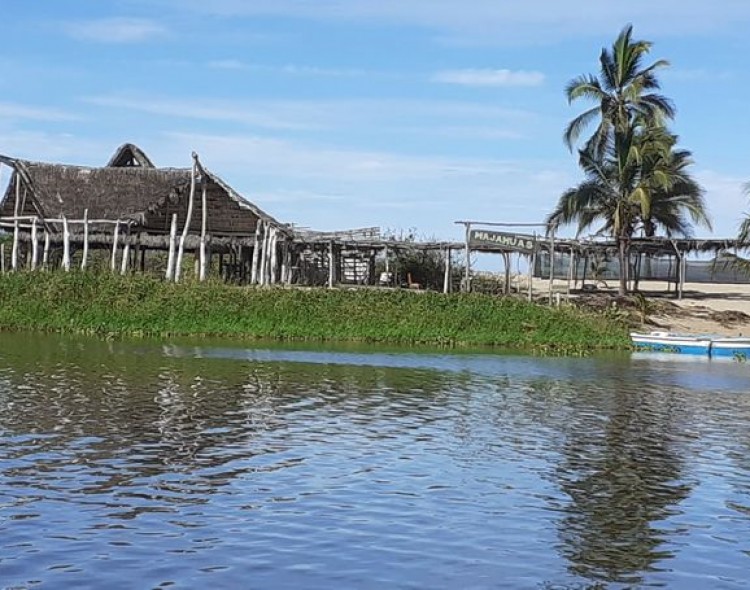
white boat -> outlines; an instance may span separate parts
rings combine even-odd
[[[661,331],[654,331],[649,333],[638,333],[634,332],[630,333],[631,340],[636,349],[660,352],[668,352],[684,354],[701,355],[709,355],[712,343],[712,336],[696,336],[672,333]]]
[[[750,337],[717,337],[712,338],[711,342],[710,355],[714,357],[728,357],[743,361],[750,360]]]

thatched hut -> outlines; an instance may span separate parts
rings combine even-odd
[[[202,166],[195,157],[197,169],[157,168],[144,152],[132,143],[119,147],[105,167],[89,167],[37,162],[0,156],[0,162],[11,167],[13,173],[0,203],[0,224],[13,228],[18,240],[36,243],[35,230],[45,231],[47,243],[60,244],[64,239],[64,226],[70,225],[70,239],[73,248],[80,247],[85,233],[86,245],[116,247],[118,236],[113,227],[121,230],[120,238],[139,249],[143,258],[146,250],[170,250],[174,245],[176,227],[184,237],[180,242],[188,248],[197,247],[199,239],[209,244],[214,253],[231,255],[230,272],[240,278],[247,278],[255,268],[256,282],[283,280],[281,264],[283,253],[275,251],[293,236],[289,228],[244,198],[219,177]],[[262,262],[271,266],[266,270],[257,268]],[[191,177],[194,203],[190,207]],[[257,251],[262,248],[267,262]]]

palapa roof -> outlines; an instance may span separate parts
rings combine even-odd
[[[190,188],[191,168],[156,168],[144,152],[132,144],[124,144],[115,153],[106,167],[90,167],[29,161],[0,156],[0,161],[15,168],[13,177],[0,204],[0,216],[14,216],[16,182],[19,175],[22,181],[22,205],[18,215],[27,216],[37,215],[47,219],[59,218],[63,215],[70,219],[81,219],[87,209],[89,218],[128,221],[139,229],[156,232],[168,232],[173,214],[178,214],[178,226],[184,225]],[[248,235],[254,233],[258,220],[283,229],[287,227],[245,199],[218,176],[204,169],[207,179],[208,215],[208,232],[219,235]],[[196,190],[194,210],[190,226],[192,231],[200,231],[200,216],[201,191],[199,182]]]

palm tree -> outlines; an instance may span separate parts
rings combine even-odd
[[[750,213],[745,214],[745,218],[741,224],[738,236],[738,241],[742,243],[746,247],[750,247]],[[746,195],[750,196],[750,182],[746,183],[743,188]]]
[[[707,211],[703,189],[691,175],[688,169],[693,163],[692,154],[689,150],[677,148],[678,137],[660,124],[640,126],[637,139],[640,161],[640,187],[635,196],[638,200],[641,228],[644,237],[650,238],[655,236],[659,227],[669,237],[675,235],[688,236],[692,235],[692,224],[700,225],[710,230],[711,224]]]
[[[690,235],[693,229],[688,217],[695,222],[710,226],[703,198],[703,191],[685,169],[691,164],[690,151],[675,149],[676,137],[661,127],[641,125],[606,142],[604,152],[598,153],[596,146],[589,144],[579,152],[579,163],[585,174],[584,181],[564,192],[547,220],[550,227],[574,223],[578,225],[577,235],[599,223],[596,234],[613,236],[617,240],[620,266],[620,294],[624,295],[627,289],[630,240],[639,228],[647,237],[653,237],[659,227],[668,235]]]
[[[660,88],[655,71],[670,64],[665,60],[659,60],[647,67],[642,67],[643,58],[651,51],[652,43],[645,41],[632,41],[632,25],[628,25],[621,32],[610,49],[603,48],[600,57],[600,78],[590,74],[580,76],[570,81],[565,90],[569,104],[581,98],[597,102],[596,106],[585,111],[570,122],[565,131],[564,138],[566,145],[572,150],[583,131],[598,119],[597,129],[586,143],[586,149],[595,156],[602,156],[608,142],[614,134],[627,134],[634,121],[640,119],[650,121],[674,118],[675,110],[670,100],[654,91]]]

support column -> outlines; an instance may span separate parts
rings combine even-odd
[[[444,270],[443,293],[446,294],[450,293],[451,287],[451,249],[447,248],[445,252]]]
[[[83,249],[82,254],[81,269],[85,270],[87,266],[89,247],[89,232],[88,213],[88,209],[85,208],[83,218]]]

